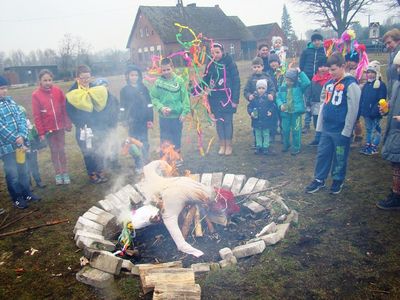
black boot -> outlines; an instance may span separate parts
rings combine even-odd
[[[399,194],[395,194],[392,190],[385,200],[382,200],[377,203],[376,204],[377,207],[384,210],[400,210],[400,196]]]

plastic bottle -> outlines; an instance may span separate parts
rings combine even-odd
[[[258,118],[258,112],[257,108],[254,108],[251,115],[252,115],[253,118],[256,119]]]
[[[24,164],[26,160],[26,149],[21,145],[20,144],[16,150],[16,162],[19,164]]]

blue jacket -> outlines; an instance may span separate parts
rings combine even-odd
[[[278,117],[277,113],[278,113],[276,105],[273,101],[268,100],[266,92],[264,95],[260,96],[257,95],[248,105],[247,110],[250,116],[252,112],[256,112],[258,118],[251,117],[251,127],[259,129],[274,129],[277,123]],[[270,111],[271,115],[269,117],[268,114]]]
[[[15,152],[17,146],[15,142],[18,137],[23,137],[26,141],[28,134],[27,123],[25,115],[20,109],[16,103],[11,97],[7,96],[8,97],[0,98],[0,157],[10,153]]]
[[[292,87],[293,103],[293,110],[289,113],[304,113],[305,111],[304,97],[304,93],[310,84],[310,81],[304,72],[299,72],[299,81]],[[285,104],[286,106],[288,100],[287,97],[288,92],[288,88],[285,81],[280,88],[277,95],[276,104],[280,111],[281,105]],[[281,112],[280,113],[282,117],[286,116],[289,112]]]
[[[387,95],[387,91],[386,86],[381,80],[379,80],[380,84],[379,88],[373,88],[374,82],[366,82],[363,87],[362,90],[360,102],[360,112],[361,116],[371,118],[381,118],[381,114],[379,112],[379,108],[378,103],[381,98],[386,99]]]
[[[274,83],[269,75],[263,72],[259,74],[254,73],[250,76],[244,89],[244,95],[247,100],[248,100],[249,96],[253,94],[253,95],[257,95],[256,86],[257,81],[263,79],[267,80],[267,85],[268,83],[267,90],[267,94],[271,94],[275,97],[276,93],[276,89]]]

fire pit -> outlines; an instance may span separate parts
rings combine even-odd
[[[200,296],[200,287],[194,283],[194,273],[204,272],[234,265],[241,258],[262,253],[267,246],[273,245],[283,239],[291,223],[298,223],[298,214],[286,205],[283,198],[276,192],[279,187],[272,187],[267,180],[253,177],[247,179],[245,175],[215,173],[193,174],[185,174],[205,186],[221,188],[232,191],[241,210],[227,218],[220,214],[212,214],[203,216],[195,205],[185,207],[180,214],[180,226],[186,240],[190,245],[201,250],[205,254],[198,257],[186,254],[178,250],[166,227],[161,223],[137,230],[134,242],[134,248],[127,252],[121,257],[112,254],[116,250],[116,239],[124,226],[121,222],[130,214],[129,206],[140,208],[148,196],[141,181],[134,185],[127,185],[115,193],[108,195],[79,218],[74,229],[76,245],[83,250],[90,266],[86,266],[76,275],[79,281],[101,288],[105,287],[112,281],[114,276],[122,273],[141,276],[143,291],[146,293],[154,289],[154,299],[164,299],[168,296],[194,295],[194,299]],[[185,223],[193,223],[188,229]],[[201,230],[198,228],[200,219]]]

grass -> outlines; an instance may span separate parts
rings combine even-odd
[[[361,156],[356,148],[352,148],[345,187],[342,193],[336,196],[329,195],[326,190],[314,195],[304,194],[304,187],[312,180],[316,149],[305,145],[312,140],[312,133],[304,136],[302,153],[296,157],[280,153],[280,143],[274,144],[278,157],[254,156],[250,148],[253,142],[245,101],[242,101],[235,119],[234,154],[230,157],[221,157],[216,154],[216,142],[212,146],[210,154],[201,158],[196,147],[197,140],[194,130],[185,131],[183,153],[186,168],[195,173],[220,171],[264,178],[275,184],[285,181],[291,182],[281,191],[289,206],[299,211],[300,223],[283,242],[269,248],[261,255],[241,260],[236,267],[202,276],[198,280],[202,287],[203,299],[393,299],[400,298],[400,220],[398,212],[385,212],[375,208],[375,202],[386,196],[391,184],[391,170],[389,164],[377,156],[371,157]],[[67,153],[73,183],[69,186],[54,186],[54,175],[48,149],[40,153],[40,165],[43,179],[48,185],[46,189],[34,191],[44,198],[40,203],[31,206],[40,210],[9,227],[6,231],[37,224],[50,220],[68,218],[71,222],[0,239],[0,299],[136,299],[140,297],[139,279],[120,276],[112,290],[99,291],[75,281],[75,273],[80,270],[79,259],[82,254],[74,245],[72,229],[78,217],[108,193],[122,185],[133,181],[132,170],[133,162],[127,158],[121,158],[123,165],[122,174],[112,174],[112,181],[102,185],[88,185],[84,170],[82,158],[72,134],[67,134]],[[3,177],[0,181],[0,206],[10,210],[7,222],[25,213],[12,208]],[[14,90],[9,93],[30,112],[30,97],[33,87]],[[123,77],[111,77],[111,90],[116,96],[123,83]],[[248,62],[239,64],[243,87],[248,74]],[[158,143],[158,133],[156,129],[150,133],[151,149],[156,150]],[[204,125],[204,135],[207,142],[215,133],[215,127]],[[23,253],[32,247],[40,251],[32,256]],[[119,135],[122,140],[126,133],[125,129],[120,128]],[[62,88],[66,89],[70,83],[61,83]],[[23,272],[17,272],[17,268],[23,268]],[[387,58],[379,57],[381,61]]]

